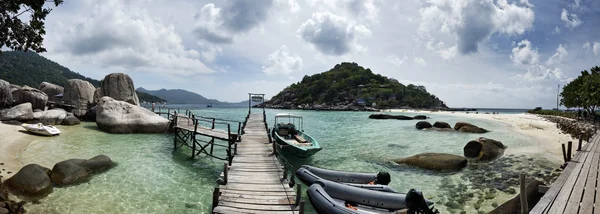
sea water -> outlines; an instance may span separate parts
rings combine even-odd
[[[304,116],[304,130],[318,140],[323,149],[313,156],[305,159],[287,157],[295,168],[305,164],[331,169],[349,171],[370,172],[389,171],[393,179],[389,185],[401,193],[413,188],[422,191],[425,196],[435,202],[435,207],[443,213],[470,213],[487,212],[517,194],[506,188],[518,189],[517,184],[504,181],[512,180],[521,170],[531,175],[543,174],[557,165],[555,160],[548,160],[535,154],[519,155],[519,148],[534,145],[533,139],[511,131],[509,125],[489,120],[483,120],[450,115],[427,114],[429,122],[444,121],[452,125],[459,121],[469,122],[492,131],[485,134],[454,133],[416,130],[414,125],[418,121],[384,120],[368,120],[369,112],[341,112],[277,110],[266,109],[268,122],[272,126],[274,114],[285,112]],[[173,149],[173,134],[109,134],[98,130],[95,123],[83,123],[77,126],[60,126],[62,135],[50,138],[41,137],[35,140],[18,155],[23,164],[34,163],[50,168],[59,161],[74,158],[90,158],[99,154],[109,155],[117,165],[108,171],[95,175],[87,182],[73,186],[54,188],[54,192],[37,202],[26,205],[26,209],[32,213],[210,213],[213,189],[217,186],[215,182],[222,170],[224,161],[202,156],[192,160],[190,150],[186,148]],[[396,165],[392,160],[425,152],[438,152],[462,155],[463,146],[469,141],[482,136],[498,140],[508,146],[507,155],[492,164],[473,164],[459,172],[437,172]],[[242,121],[248,112],[248,108],[202,108],[193,111],[198,115]],[[308,213],[314,213],[310,203],[306,203]],[[215,153],[222,155],[226,153],[215,146]],[[401,113],[410,117],[419,113]],[[255,112],[262,113],[262,109],[251,109]],[[304,192],[303,200],[308,200]],[[233,130],[237,129],[236,125],[232,125]]]

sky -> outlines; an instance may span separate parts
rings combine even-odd
[[[44,56],[80,74],[99,79],[110,73],[119,72],[127,73],[133,78],[135,86],[153,90],[162,89],[183,89],[223,101],[237,102],[248,99],[248,92],[265,94],[271,97],[304,76],[324,72],[343,62],[355,62],[379,74],[399,80],[403,84],[421,85],[452,107],[545,108],[555,107],[558,87],[567,83],[585,70],[600,64],[600,1],[594,0],[339,0],[238,0],[216,1],[182,0],[68,0],[54,9],[47,17]]]

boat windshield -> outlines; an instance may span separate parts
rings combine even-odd
[[[284,114],[280,113],[275,116],[275,124],[285,124],[286,126],[290,126],[290,125],[296,129],[296,130],[300,130],[303,131],[303,117],[301,116],[289,114]]]

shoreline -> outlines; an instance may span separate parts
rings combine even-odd
[[[13,124],[9,124],[2,122],[0,125],[0,136],[2,136],[2,139],[0,139],[0,163],[3,163],[5,165],[0,165],[2,180],[6,180],[11,177],[19,171],[24,165],[23,163],[19,161],[18,156],[36,137],[18,130],[23,130],[20,125]],[[7,172],[11,172],[10,174]]]

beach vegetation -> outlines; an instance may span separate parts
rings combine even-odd
[[[588,114],[593,115],[597,108],[600,104],[600,67],[596,66],[590,69],[590,71],[585,70],[581,72],[581,75],[574,79],[566,85],[565,85],[561,94],[561,104],[568,108],[580,108],[587,112]]]

